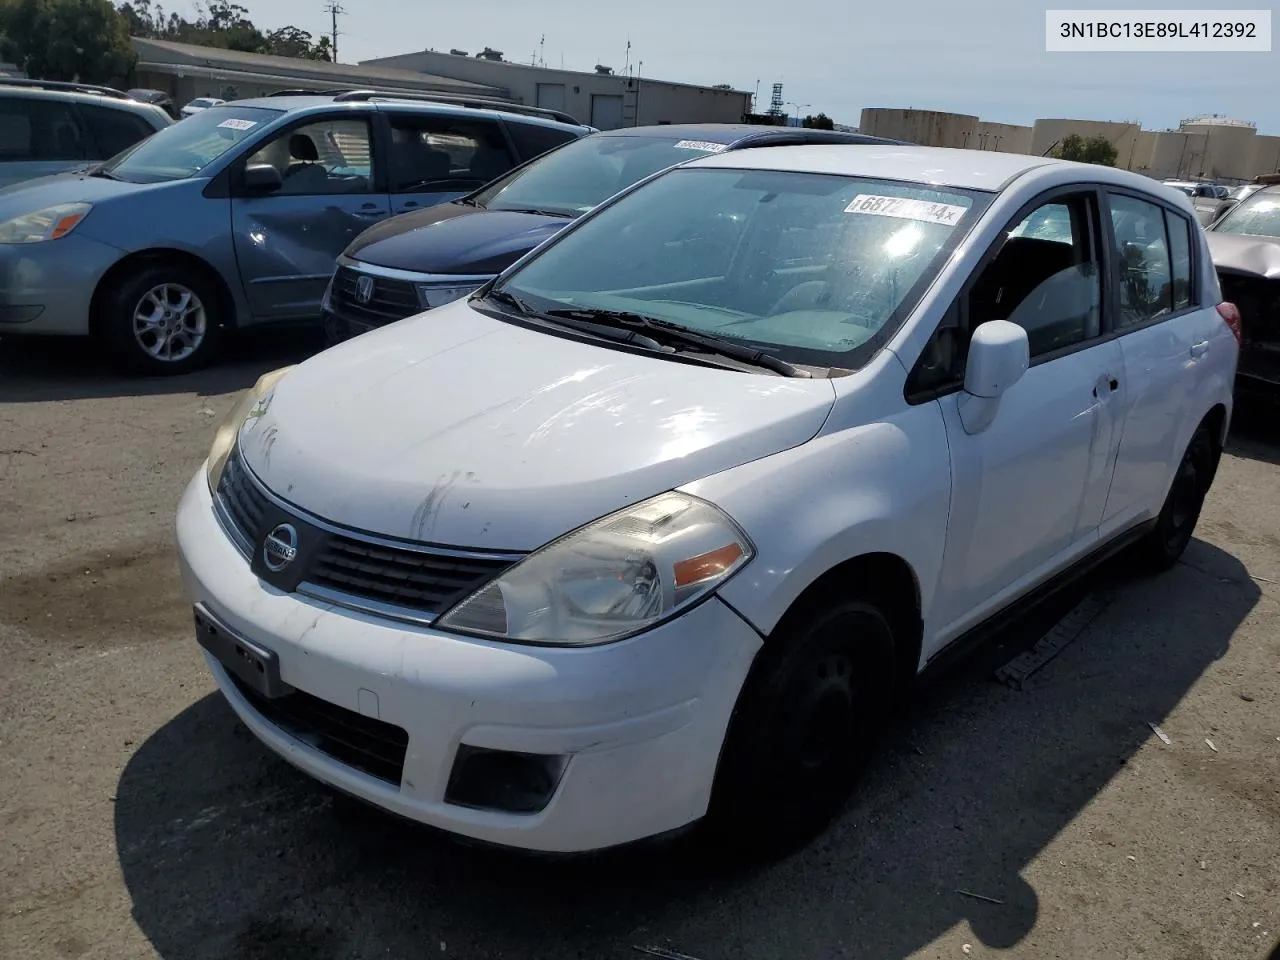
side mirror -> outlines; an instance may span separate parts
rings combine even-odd
[[[1003,320],[994,320],[979,324],[973,333],[968,352],[963,393],[958,398],[960,418],[967,433],[974,434],[986,429],[994,419],[1003,395],[1019,381],[1029,368],[1029,340],[1025,329],[1017,324]]]
[[[268,164],[252,164],[245,167],[241,183],[247,191],[266,193],[279,189],[283,184],[283,180],[279,171],[275,166]]]

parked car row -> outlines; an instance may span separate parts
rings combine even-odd
[[[385,809],[474,839],[552,852],[594,850],[692,827],[737,849],[802,843],[838,814],[866,767],[880,732],[919,674],[1004,623],[1009,615],[1122,549],[1155,570],[1173,566],[1190,541],[1230,425],[1241,331],[1188,198],[1134,173],[1037,157],[885,144],[823,144],[708,150],[683,164],[637,163],[651,171],[604,199],[553,174],[654,148],[639,134],[577,140],[485,192],[484,209],[415,226],[421,246],[442,230],[450,252],[494,244],[490,225],[509,215],[522,231],[549,215],[560,228],[469,296],[365,333],[263,378],[232,411],[182,498],[176,522],[181,566],[206,664],[240,720],[269,748],[319,780]]]

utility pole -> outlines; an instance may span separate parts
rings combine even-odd
[[[323,9],[331,15],[331,43],[333,62],[338,62],[338,36],[337,19],[339,15],[345,15],[346,11],[337,0],[331,0]]]

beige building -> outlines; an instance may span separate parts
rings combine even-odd
[[[1252,123],[1214,116],[1184,120],[1176,131],[1144,131],[1139,123],[1057,118],[1039,119],[1030,127],[984,121],[973,115],[909,109],[867,108],[862,111],[859,129],[865,133],[930,145],[990,150],[1044,156],[1057,147],[1066,136],[1104,137],[1117,148],[1117,166],[1160,179],[1210,179],[1225,182],[1244,182],[1262,174],[1280,172],[1280,136],[1260,136]]]
[[[515,102],[565,111],[583,122],[602,129],[666,123],[709,122],[739,123],[751,111],[752,95],[726,86],[699,86],[614,73],[604,65],[589,73],[550,68],[506,61],[500,52],[486,49],[482,54],[473,56],[462,52],[448,53],[429,50],[361,62],[360,68],[413,72],[499,88]]]
[[[197,97],[242,99],[270,94],[284,89],[340,89],[369,88],[400,93],[443,93],[509,100],[504,91],[494,86],[410,71],[239,52],[225,49],[135,37],[130,42],[138,57],[131,85],[168,92],[180,106]]]

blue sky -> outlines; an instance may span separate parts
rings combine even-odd
[[[911,107],[977,114],[988,120],[1027,124],[1042,116],[1141,121],[1148,130],[1175,126],[1182,118],[1214,112],[1256,122],[1261,133],[1280,134],[1280,53],[1047,53],[1044,49],[1044,10],[1073,7],[1067,2],[908,0],[864,5],[828,0],[645,0],[629,3],[594,0],[470,0],[465,4],[413,3],[406,0],[341,0],[349,12],[339,19],[339,55],[345,63],[427,48],[477,51],[487,45],[503,51],[508,59],[529,62],[544,34],[547,65],[589,70],[598,62],[623,69],[628,38],[646,76],[707,84],[726,83],[753,92],[759,80],[761,105],[766,107],[772,82],[784,82],[784,100],[809,106],[804,112],[824,111],[839,122],[856,124],[863,106]],[[329,28],[323,0],[241,0],[261,27],[291,23],[317,34]],[[1097,9],[1142,7],[1140,0],[1117,4],[1090,0],[1073,6]],[[1203,1],[1182,8],[1211,8]]]

